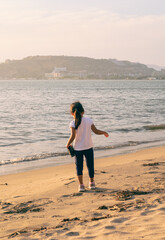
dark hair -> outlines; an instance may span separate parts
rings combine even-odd
[[[84,113],[84,109],[81,103],[79,102],[76,102],[72,103],[70,107],[71,113],[75,113],[75,129],[77,129],[81,123],[82,115],[80,114]]]

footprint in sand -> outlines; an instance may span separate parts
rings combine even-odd
[[[159,210],[164,211],[165,211],[165,210],[164,206],[163,208],[159,208]]]
[[[74,197],[78,196],[82,196],[84,194],[80,192],[77,193],[70,194],[64,195],[62,195],[61,198]]]
[[[130,219],[128,218],[117,218],[111,221],[113,223],[122,223]]]
[[[159,162],[155,162],[153,163],[146,163],[142,165],[144,166],[156,166],[161,164]]]
[[[150,213],[154,212],[156,210],[149,210],[145,211],[140,214],[141,216],[145,216]]]
[[[24,196],[22,196],[13,196],[13,198],[20,198]]]
[[[103,182],[100,184],[104,185],[109,184],[107,182]]]
[[[156,174],[160,172],[154,171],[149,171],[148,174]]]
[[[79,232],[70,232],[65,235],[67,236],[79,236]]]
[[[112,230],[112,229],[116,229],[116,227],[112,225],[108,226],[105,226],[105,229]]]
[[[66,183],[63,185],[68,185],[76,181],[74,180],[71,181]]]
[[[94,214],[93,212],[93,217],[98,216],[102,216],[104,214],[96,212]]]
[[[39,199],[31,201],[24,202],[17,204],[14,206],[13,205],[9,203],[6,208],[5,214],[24,214],[28,212],[39,212],[44,210],[43,206],[47,205],[53,202],[48,199],[46,199],[42,198],[44,199]]]

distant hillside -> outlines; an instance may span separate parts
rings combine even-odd
[[[165,79],[165,70],[157,71],[155,69],[147,67],[146,65],[138,63],[134,63],[127,61],[120,61],[113,59],[96,59],[84,57],[60,56],[30,56],[32,57],[27,57],[21,60],[6,60],[6,62],[0,64],[0,79],[18,79],[23,78],[27,79],[31,78],[38,79],[45,79],[45,73],[51,73],[55,67],[66,67],[67,71],[75,72],[82,71],[86,72],[86,78],[103,79],[126,79],[124,78],[133,79],[154,78]]]
[[[158,71],[165,70],[165,67],[157,65],[146,65],[150,68],[152,68]]]

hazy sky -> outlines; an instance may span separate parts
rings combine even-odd
[[[97,58],[115,58],[119,60],[127,60],[149,64],[155,64],[165,66],[165,0],[0,0],[0,62],[10,59],[20,59],[27,56],[38,55],[58,55],[85,56]]]

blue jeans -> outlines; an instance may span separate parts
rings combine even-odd
[[[88,169],[89,177],[92,178],[94,177],[94,153],[93,148],[89,148],[91,149],[77,151],[76,149],[75,152],[75,162],[76,166],[77,176],[82,175],[83,175],[83,158],[85,155],[86,160],[86,164]]]

